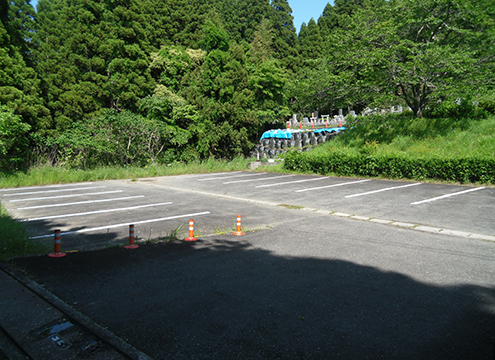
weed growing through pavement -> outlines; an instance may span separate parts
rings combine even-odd
[[[168,242],[172,241],[181,240],[182,236],[180,235],[180,231],[181,231],[184,225],[181,225],[176,228],[172,230],[171,231],[168,235],[164,236],[162,236],[156,239],[152,239],[151,236],[151,229],[149,235],[146,241],[145,240],[145,244],[153,244],[161,242]]]
[[[284,204],[280,204],[276,206],[283,207],[284,207],[288,209],[296,209],[296,210],[304,208],[303,206],[294,205]]]
[[[182,224],[170,232],[170,234],[165,238],[167,242],[168,241],[173,241],[181,239],[179,234],[182,228],[183,228],[183,224]]]
[[[213,230],[213,231],[215,235],[223,235],[231,233],[235,231],[235,228],[220,227]]]

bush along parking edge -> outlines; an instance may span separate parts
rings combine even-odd
[[[332,174],[345,176],[385,177],[395,179],[428,180],[426,179],[467,183],[495,184],[495,159],[477,158],[409,158],[398,155],[390,156],[382,155],[378,156],[359,154],[349,154],[340,150],[335,150],[323,155],[309,152],[301,153],[294,151],[289,151],[285,157],[284,167],[288,170],[296,170],[324,175]]]

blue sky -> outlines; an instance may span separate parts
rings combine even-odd
[[[330,2],[333,6],[333,0],[288,0],[289,4],[292,9],[294,18],[294,25],[298,33],[303,22],[307,24],[312,17],[316,22],[322,13],[327,3]],[[32,6],[36,8],[37,0],[31,0]]]
[[[329,1],[333,6],[334,0],[287,0],[293,12],[292,14],[294,18],[293,22],[298,34],[302,23],[304,22],[307,24],[312,17],[316,22],[323,11],[325,7]]]

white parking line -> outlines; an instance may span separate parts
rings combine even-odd
[[[58,215],[43,217],[27,219],[21,220],[24,222],[37,221],[69,217],[82,216],[97,214],[112,212],[131,210],[144,208],[149,207],[168,205],[172,204],[172,202],[167,202],[165,203],[149,204],[130,207],[113,209],[101,210],[80,213],[66,214]]]
[[[205,181],[223,179],[234,178],[243,177],[254,176],[265,175],[268,173],[254,173],[252,174],[245,174],[232,176],[220,177],[209,178],[205,179],[201,179],[197,180],[198,182],[201,181]]]
[[[305,179],[301,180],[291,181],[279,183],[262,185],[257,186],[254,188],[259,188],[275,186],[282,185],[297,183],[305,182],[310,181],[316,181],[326,179],[328,179],[328,177],[320,177],[322,178]]]
[[[89,195],[97,195],[115,193],[119,193],[124,191],[122,190],[116,190],[114,191],[98,192],[94,193],[74,194],[66,195],[62,195],[45,197],[33,198],[21,199],[13,200],[9,200],[9,202],[33,201],[40,200],[62,198],[77,197]]]
[[[409,187],[419,185],[421,185],[421,183],[413,183],[415,184],[410,184],[399,186],[381,189],[367,192],[363,193],[356,194],[345,196],[345,198],[349,198],[354,197],[367,195],[382,192],[396,189]]]
[[[108,229],[126,226],[128,226],[132,224],[137,225],[147,223],[163,221],[169,220],[186,217],[189,217],[205,215],[211,213],[208,211],[206,212],[194,213],[167,217],[147,220],[135,222],[131,222],[104,226],[92,228],[83,229],[72,231],[64,232],[60,234],[61,236],[65,235],[95,231]],[[38,236],[30,237],[30,239],[37,239],[54,237],[54,234],[50,234],[46,235],[42,235]]]
[[[235,174],[243,172],[241,171],[236,171],[232,172],[228,172],[212,173],[195,174],[187,175],[179,175],[175,177],[185,178],[184,177],[190,178],[193,177],[212,176],[224,175],[231,174]]]
[[[349,185],[371,181],[371,179],[368,179],[366,180],[353,181],[351,182],[341,183],[330,185],[320,187],[304,189],[298,190],[294,192],[302,192],[316,190],[327,188],[342,186]]]
[[[92,187],[88,187],[76,188],[66,189],[52,190],[40,191],[28,192],[20,193],[8,194],[4,195],[5,197],[10,196],[30,195],[34,194],[51,193],[59,192],[72,191],[77,191],[91,189],[104,188],[107,186],[94,186]]]
[[[26,187],[12,188],[4,189],[0,189],[0,192],[9,191],[25,190],[32,189],[48,188],[63,187],[79,185],[89,185],[93,183],[89,182],[87,183],[80,183],[72,184],[74,183],[66,184],[54,185],[50,185]]]
[[[462,191],[437,197],[420,201],[415,202],[411,203],[411,205],[415,205],[423,203],[431,202],[442,199],[467,193],[480,190],[485,189],[485,187],[479,187],[481,188],[476,188]]]
[[[294,176],[296,175],[286,175],[282,176],[278,176],[266,178],[258,179],[240,180],[233,181],[227,182],[222,183],[224,184],[228,184],[244,182],[261,181],[275,179],[289,177]]]
[[[105,202],[118,201],[131,199],[140,198],[144,197],[144,195],[140,195],[136,196],[133,196],[117,198],[104,199],[100,200],[94,200],[82,201],[70,203],[51,204],[35,206],[23,207],[18,208],[15,210],[22,210],[35,209],[44,208],[55,207],[66,206],[77,205],[93,203]]]

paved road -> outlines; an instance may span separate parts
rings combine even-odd
[[[95,252],[70,253],[64,258],[35,257],[20,259],[15,263],[63,300],[145,353],[156,359],[363,359],[493,359],[495,336],[495,242],[468,237],[472,234],[494,236],[493,208],[495,203],[494,189],[384,181],[261,174],[243,172],[239,173],[145,179],[135,182],[112,181],[82,185],[77,187],[107,186],[83,191],[123,191],[96,197],[101,200],[113,197],[144,196],[114,201],[123,203],[119,208],[113,202],[77,204],[33,209],[19,208],[47,204],[49,199],[9,202],[14,199],[26,199],[41,194],[3,196],[2,200],[15,215],[25,219],[106,210],[113,212],[31,221],[33,237],[49,234],[56,226],[67,232],[99,227],[105,224],[125,224],[115,228],[65,235],[71,246],[87,248],[100,246],[125,239],[127,222],[141,222],[139,231],[163,234],[188,220],[191,214],[202,234],[211,234],[220,228],[234,226],[236,214],[242,214],[244,227],[265,230],[248,232],[244,236],[224,235],[209,236],[192,243],[180,241],[143,245],[137,250],[110,248]],[[405,223],[455,231],[423,232]],[[70,202],[91,201],[93,195],[84,195]],[[307,209],[290,209],[279,204],[298,205]],[[156,204],[132,210],[115,209]],[[64,193],[72,195],[81,190],[69,190]]]

